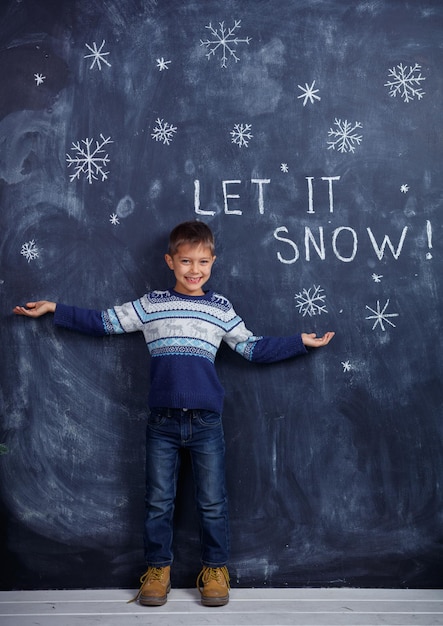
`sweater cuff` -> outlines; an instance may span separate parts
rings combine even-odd
[[[72,328],[72,307],[61,303],[57,303],[54,315],[53,321],[55,325],[67,328]]]
[[[308,352],[308,350],[304,344],[302,340],[302,338],[301,333],[295,336],[296,355],[297,354],[301,355],[309,353]]]

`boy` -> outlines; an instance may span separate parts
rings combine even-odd
[[[138,331],[143,332],[151,357],[151,380],[148,404],[150,409],[147,426],[146,457],[146,512],[144,537],[147,572],[140,578],[141,586],[136,598],[145,606],[158,606],[165,603],[170,589],[170,567],[172,563],[172,523],[178,471],[180,448],[189,448],[194,478],[196,502],[201,526],[202,569],[196,581],[204,606],[223,606],[229,601],[229,574],[226,566],[229,552],[229,536],[225,471],[225,447],[221,417],[224,393],[213,364],[222,339],[234,350],[250,361],[269,363],[307,353],[306,347],[314,348],[327,345],[335,334],[329,331],[321,338],[304,333],[285,338],[253,336],[226,298],[212,291],[203,289],[210,277],[215,255],[213,234],[207,225],[196,220],[177,225],[170,234],[169,248],[164,260],[175,275],[175,288],[164,291],[153,291],[134,301],[102,311],[88,310],[47,301],[29,302],[26,307],[16,306],[13,313],[35,318],[51,312],[56,325],[94,335],[105,335]]]

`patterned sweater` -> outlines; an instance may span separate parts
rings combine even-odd
[[[270,363],[307,353],[300,334],[289,337],[258,337],[249,331],[228,300],[220,294],[210,291],[201,296],[185,296],[171,289],[166,291],[153,291],[134,301],[102,311],[90,310],[57,303],[54,319],[55,325],[97,336],[142,331],[151,357],[151,382],[148,402],[150,407],[204,409],[222,413],[224,391],[215,369],[215,357],[222,340],[243,357],[253,362]]]

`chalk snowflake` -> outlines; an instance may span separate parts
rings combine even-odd
[[[349,360],[345,360],[347,361],[341,362],[341,364],[343,368],[343,372],[349,372],[352,368],[352,366]]]
[[[95,64],[101,72],[101,63],[103,63],[109,67],[111,67],[111,64],[104,57],[110,54],[109,52],[101,52],[105,44],[105,40],[103,40],[101,45],[98,50],[97,46],[95,42],[93,42],[93,48],[87,44],[85,44],[87,48],[91,51],[92,54],[85,55],[84,58],[92,58],[93,60],[89,69],[93,69]]]
[[[414,66],[407,66],[400,63],[389,70],[389,76],[394,78],[383,85],[389,88],[389,95],[392,97],[396,97],[398,93],[405,103],[407,103],[416,97],[419,101],[425,94],[419,84],[426,79],[421,75],[421,66],[416,63]]]
[[[159,71],[161,71],[169,69],[167,65],[171,63],[170,59],[169,61],[166,61],[163,57],[156,59],[157,63],[157,68],[158,66]]]
[[[79,180],[81,174],[84,174],[90,184],[100,176],[102,181],[107,179],[109,172],[104,170],[110,161],[108,154],[105,153],[104,146],[112,142],[110,137],[106,138],[101,134],[101,142],[87,138],[81,141],[73,142],[71,150],[75,151],[76,156],[67,155],[68,168],[74,166],[75,171],[70,177],[71,182],[76,179]]]
[[[229,28],[225,28],[224,22],[219,22],[219,29],[214,28],[210,22],[206,27],[211,33],[212,39],[200,39],[200,45],[206,47],[209,51],[206,55],[209,61],[211,56],[215,56],[218,49],[220,49],[221,53],[221,67],[226,69],[229,56],[233,58],[236,63],[241,59],[237,55],[234,49],[238,44],[243,43],[249,44],[252,38],[248,37],[242,39],[236,36],[236,31],[240,28],[241,20],[235,20],[233,26]]]
[[[248,141],[254,136],[250,133],[252,126],[251,124],[235,124],[234,129],[230,132],[232,139],[232,143],[236,144],[240,147],[244,146],[248,148]]]
[[[373,273],[371,277],[375,283],[380,283],[382,278],[383,278],[383,275],[379,275],[375,273]]]
[[[407,193],[409,190],[409,186],[406,184],[402,184],[404,185],[401,185],[400,189],[401,193]]]
[[[281,163],[280,168],[283,173],[288,173],[289,171],[288,164],[286,163]]]
[[[169,145],[173,139],[174,135],[177,131],[177,127],[175,127],[170,124],[162,119],[157,118],[156,125],[153,129],[154,132],[150,136],[157,141],[161,141],[165,145]]]
[[[27,259],[28,263],[33,260],[34,260],[39,257],[39,251],[35,243],[35,240],[30,240],[22,245],[21,250],[21,255],[22,255]]]
[[[373,331],[378,324],[383,332],[386,330],[384,324],[386,323],[394,327],[396,325],[387,318],[398,317],[399,313],[386,313],[386,311],[390,302],[388,298],[383,308],[381,308],[379,299],[378,301],[377,299],[376,310],[366,305],[366,309],[367,309],[374,314],[366,317],[365,319],[370,320],[375,320],[372,329]]]
[[[42,84],[46,78],[45,76],[44,76],[40,73],[35,73],[34,76],[35,82],[36,80],[36,85],[38,86]]]
[[[307,315],[311,316],[320,315],[328,312],[326,308],[325,301],[326,295],[321,292],[325,291],[319,286],[314,286],[308,289],[303,289],[300,293],[295,294],[295,298],[297,301],[296,307],[304,318]]]
[[[307,105],[308,99],[313,105],[315,102],[315,100],[321,100],[320,96],[316,95],[319,91],[318,89],[314,89],[315,79],[310,87],[306,82],[304,87],[298,85],[298,89],[302,90],[302,94],[298,96],[298,100],[299,99],[303,98],[303,106]]]
[[[328,135],[334,139],[328,142],[328,149],[336,150],[342,153],[355,151],[355,146],[360,144],[362,140],[362,135],[358,135],[355,131],[360,128],[362,128],[362,124],[359,122],[355,122],[354,125],[346,120],[343,121],[340,119],[335,118],[335,125],[338,129],[330,128]]]
[[[118,216],[116,213],[114,213],[110,215],[110,221],[112,225],[119,225],[120,223]]]

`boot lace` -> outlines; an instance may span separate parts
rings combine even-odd
[[[228,570],[226,566],[215,568],[208,567],[204,566],[198,577],[196,582],[197,588],[201,589],[201,587],[213,580],[220,584],[226,583],[228,589],[230,589],[230,579]]]
[[[148,567],[147,571],[140,577],[140,581],[141,585],[135,597],[128,601],[127,603],[131,603],[135,601],[140,597],[142,589],[146,581],[155,580],[161,580],[163,573],[163,568],[152,567]]]

